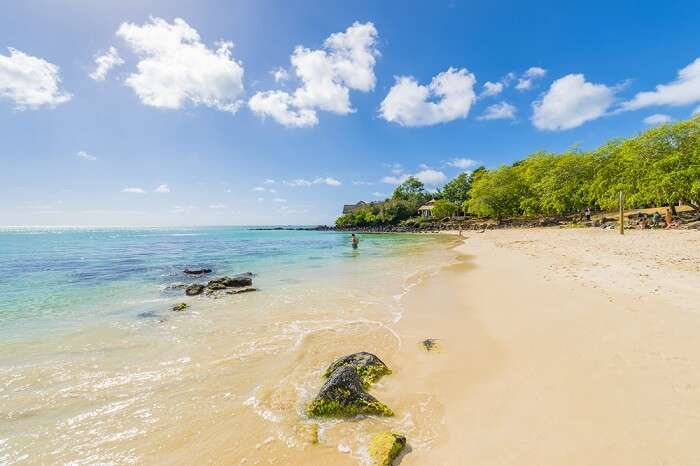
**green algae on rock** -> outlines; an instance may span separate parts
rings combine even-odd
[[[177,312],[182,311],[183,311],[189,306],[185,303],[179,303],[175,305],[174,305],[172,309],[172,310]]]
[[[307,407],[307,415],[315,417],[352,417],[358,415],[369,415],[394,416],[393,411],[387,406],[365,391],[362,380],[353,366],[341,366],[334,370],[322,387],[316,397]]]
[[[393,433],[388,431],[384,431],[374,435],[370,441],[368,449],[369,455],[373,466],[390,466],[406,445],[406,440],[405,436]]]
[[[384,375],[389,375],[391,371],[384,362],[379,359],[376,355],[366,352],[358,352],[343,357],[332,363],[324,373],[324,377],[329,378],[338,368],[348,366],[354,368],[360,378],[365,389],[369,388],[369,386],[377,381]]]

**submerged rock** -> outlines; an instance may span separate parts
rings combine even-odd
[[[342,365],[334,370],[317,395],[307,408],[308,416],[327,417],[350,417],[362,414],[371,415],[394,416],[394,411],[365,391],[362,380],[358,374],[356,368],[350,365]]]
[[[426,339],[421,342],[421,343],[423,347],[424,347],[426,351],[431,351],[437,349],[437,343],[435,339]]]
[[[374,435],[370,441],[368,449],[369,455],[373,466],[390,466],[406,445],[406,440],[405,436],[386,431]]]
[[[172,310],[176,312],[184,311],[188,306],[186,303],[178,303],[173,306]]]
[[[208,268],[195,268],[193,269],[187,268],[182,271],[186,274],[191,275],[196,275],[207,274],[212,272],[212,270]]]
[[[391,371],[384,362],[379,359],[376,355],[366,352],[358,352],[343,357],[332,363],[324,373],[324,377],[328,378],[339,368],[348,366],[354,368],[362,382],[365,389],[378,380],[384,375],[389,375]]]
[[[231,295],[243,293],[252,292],[258,291],[258,289],[253,287],[242,287],[244,288],[239,288],[231,290],[226,291],[226,294],[230,294]]]
[[[216,291],[226,289],[226,285],[218,281],[210,281],[207,286],[208,290],[212,291]]]
[[[201,294],[205,289],[205,286],[201,284],[193,284],[188,286],[185,290],[186,295],[189,296],[193,296]]]

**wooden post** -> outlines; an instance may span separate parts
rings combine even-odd
[[[624,195],[622,190],[620,190],[619,195],[619,200],[620,204],[619,209],[619,233],[624,236]]]

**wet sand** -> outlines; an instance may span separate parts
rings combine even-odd
[[[468,233],[463,245],[458,248],[460,265],[452,265],[409,294],[405,318],[395,328],[405,343],[392,361],[399,369],[391,385],[405,396],[428,398],[443,416],[438,424],[439,433],[429,447],[405,455],[401,465],[439,464],[526,465],[700,465],[700,340],[696,337],[700,324],[700,233],[689,231],[632,231],[623,236],[608,231],[540,229]],[[421,339],[436,338],[439,350],[428,354],[417,344]]]

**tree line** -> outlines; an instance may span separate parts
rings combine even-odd
[[[653,128],[633,137],[612,140],[589,152],[573,149],[560,154],[544,151],[534,153],[510,165],[503,165],[494,169],[479,168],[470,174],[462,173],[434,193],[429,193],[418,179],[410,177],[396,188],[391,198],[366,205],[337,219],[336,226],[349,227],[395,224],[406,221],[417,215],[419,207],[433,199],[432,218],[438,220],[458,214],[471,215],[481,218],[501,219],[516,216],[558,216],[576,213],[588,208],[595,210],[612,210],[617,207],[619,190],[625,192],[625,208],[641,208],[675,204],[681,201],[700,211],[700,114],[690,119]]]

